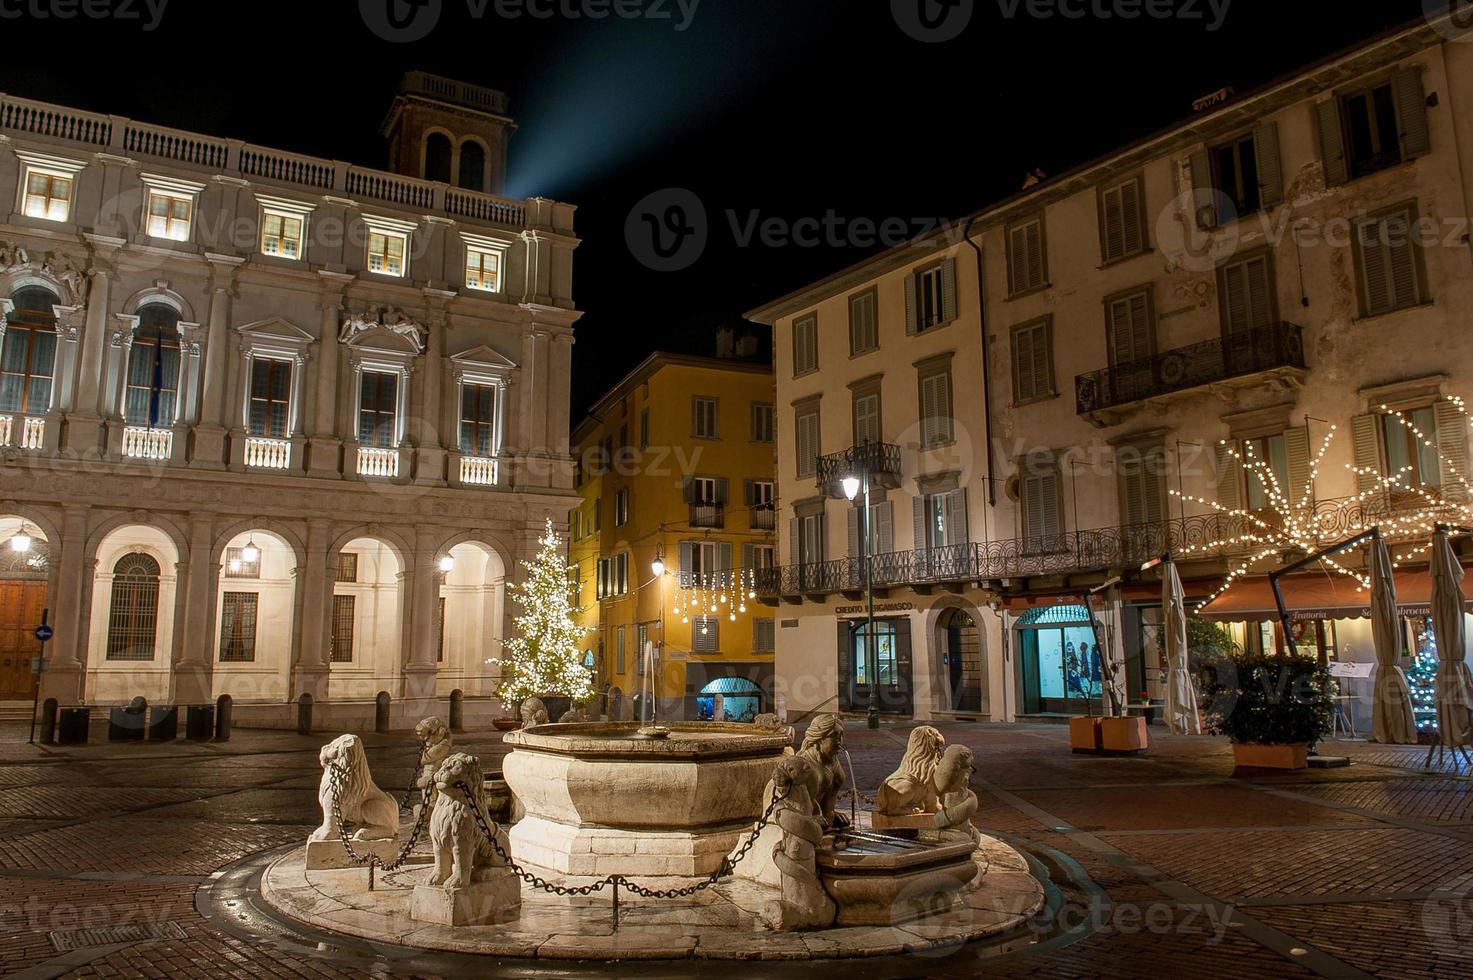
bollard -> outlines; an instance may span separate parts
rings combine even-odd
[[[388,733],[390,725],[390,711],[391,697],[388,692],[380,691],[376,698],[375,707],[375,733]]]
[[[54,698],[47,698],[42,705],[40,721],[40,744],[55,744],[55,731],[58,709],[58,701]]]
[[[178,734],[178,711],[177,706],[155,706],[151,708],[148,726],[148,737],[150,741],[172,741],[176,739]]]
[[[214,731],[214,705],[189,705],[186,712],[186,738],[190,740],[208,740],[212,738]]]
[[[214,733],[216,741],[228,741],[231,735],[233,704],[233,697],[228,694],[223,694],[217,699],[215,717],[215,729]]]
[[[312,730],[312,721],[313,699],[310,694],[303,692],[297,700],[298,710],[297,733],[301,735],[310,735]]]
[[[139,696],[134,698],[125,706],[114,707],[110,710],[107,741],[141,741],[145,738],[147,703],[145,698]]]
[[[450,694],[448,714],[448,727],[453,732],[463,732],[463,692],[459,689],[454,689]]]
[[[89,736],[90,718],[90,709],[85,707],[61,709],[59,713],[57,743],[63,745],[86,744]]]
[[[718,722],[724,722],[726,719],[725,714],[724,695],[718,693],[713,695],[713,721]]]

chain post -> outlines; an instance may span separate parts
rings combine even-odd
[[[612,876],[612,893],[613,929],[617,933],[620,923],[620,909],[619,892],[620,880],[618,876]]]

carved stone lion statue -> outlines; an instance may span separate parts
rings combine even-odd
[[[585,706],[574,704],[565,712],[559,720],[559,724],[582,723],[589,721],[587,710]]]
[[[549,714],[545,704],[540,698],[531,697],[523,701],[520,707],[520,716],[523,728],[528,728],[548,724],[550,720]]]
[[[344,734],[322,748],[318,760],[324,769],[317,796],[323,812],[323,822],[309,837],[309,841],[324,841],[339,838],[341,831],[338,817],[357,826],[350,839],[357,840],[382,840],[395,838],[398,830],[399,805],[373,782],[361,739],[356,735]],[[337,791],[339,814],[334,813],[333,799],[335,770],[341,771]]]
[[[818,875],[816,855],[824,836],[819,802],[828,780],[820,764],[803,754],[785,757],[776,767],[772,781],[774,791],[780,799],[774,812],[773,821],[781,829],[781,838],[772,848],[772,859],[781,876],[781,899],[767,904],[762,911],[763,918],[772,929],[780,931],[821,928],[832,925],[838,909],[823,887]]]
[[[900,766],[881,786],[876,796],[876,806],[880,813],[893,816],[904,816],[937,811],[937,798],[934,778],[939,754],[945,743],[944,736],[932,726],[920,726],[912,730]]]
[[[484,797],[484,776],[479,758],[465,753],[454,753],[442,762],[434,775],[438,799],[430,820],[430,838],[434,861],[434,870],[429,884],[442,886],[447,893],[452,893],[473,882],[488,880],[492,871],[505,865],[477,826],[474,814],[479,813],[486,826],[493,829],[503,850],[510,855],[510,844],[504,829],[492,822],[487,812]],[[463,783],[469,795],[460,788]]]
[[[428,717],[418,723],[415,729],[415,733],[422,743],[421,764],[420,773],[415,782],[416,788],[429,791],[428,803],[433,806],[436,797],[435,776],[440,764],[449,756],[453,748],[453,737],[447,726],[436,717]]]
[[[973,751],[964,745],[954,744],[946,748],[935,768],[934,779],[939,805],[935,817],[937,829],[960,830],[970,834],[975,843],[980,843],[980,832],[970,823],[978,808],[978,798],[969,784],[975,769]]]

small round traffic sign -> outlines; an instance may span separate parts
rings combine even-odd
[[[53,629],[48,625],[43,624],[36,627],[34,631],[34,635],[37,640],[44,643],[50,640],[53,635]]]

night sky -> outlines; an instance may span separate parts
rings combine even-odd
[[[170,0],[153,30],[146,0],[103,0],[137,19],[39,19],[25,12],[55,0],[0,0],[0,88],[7,92],[377,167],[386,153],[378,129],[402,71],[420,69],[505,90],[521,127],[512,144],[508,194],[556,197],[579,205],[575,291],[582,310],[575,349],[574,417],[653,348],[710,354],[717,325],[743,326],[740,313],[878,251],[876,244],[769,245],[739,242],[749,224],[771,218],[901,219],[910,227],[961,215],[1016,191],[1030,170],[1055,174],[1190,115],[1192,99],[1228,84],[1242,91],[1422,14],[1424,0],[1229,0],[1162,0],[1181,15],[1169,20],[1030,17],[1028,0],[952,0],[973,8],[965,28],[953,41],[917,40],[900,25],[918,0],[699,0],[692,17],[674,0],[415,0],[442,8],[427,37],[411,42],[385,41],[367,24],[387,1],[325,0],[291,3]],[[626,223],[634,206],[654,193],[663,208],[671,187],[692,191],[707,215],[705,251],[672,259],[679,271],[651,270],[627,244]],[[617,2],[647,13],[639,19],[503,16],[496,12],[610,9]],[[1072,9],[1116,9],[1139,0],[1063,0]]]

